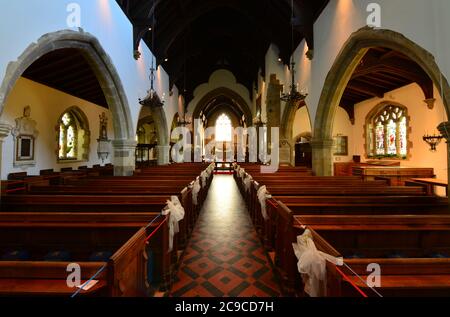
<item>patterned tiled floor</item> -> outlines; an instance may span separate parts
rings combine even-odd
[[[221,297],[225,296],[238,297],[271,297],[280,296],[279,285],[275,279],[269,262],[248,215],[245,204],[232,176],[220,175],[215,175],[201,214],[187,249],[171,292],[171,296],[178,297]]]

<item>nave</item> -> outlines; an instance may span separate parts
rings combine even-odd
[[[178,297],[191,297],[195,296],[208,297],[274,297],[280,295],[279,284],[273,272],[270,262],[251,221],[244,201],[232,176],[228,175],[215,175],[206,199],[190,241],[183,257],[181,265],[171,292],[171,296]]]

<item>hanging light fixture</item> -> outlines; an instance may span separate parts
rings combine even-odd
[[[295,19],[294,12],[294,7],[293,0],[291,2],[292,9],[291,30],[291,47],[292,51],[291,70],[291,77],[292,75],[291,82],[290,91],[287,93],[283,93],[280,98],[283,101],[294,104],[300,101],[303,101],[307,96],[307,94],[303,94],[299,92],[298,93],[297,86],[295,80],[295,73],[294,50],[294,17]]]
[[[186,35],[184,38],[184,61],[185,61],[183,66],[184,68],[183,87],[183,97],[184,95],[183,102],[183,116],[178,118],[178,121],[179,125],[184,126],[189,125],[193,122],[192,121],[187,115],[187,106],[185,100],[186,95],[187,91],[186,85],[187,69],[186,44]]]
[[[151,86],[146,97],[143,99],[139,99],[139,103],[143,106],[154,107],[161,107],[164,105],[164,101],[161,101],[161,99],[154,88],[155,72],[156,68],[155,67],[155,59],[154,54],[152,51],[152,64],[150,70],[150,77]],[[150,29],[152,33],[152,49],[154,52],[154,46],[155,48],[154,42],[155,34],[154,36],[155,28],[155,17],[153,20],[153,27]]]

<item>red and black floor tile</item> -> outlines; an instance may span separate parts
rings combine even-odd
[[[173,286],[171,292],[172,297],[273,297],[280,296],[280,288],[267,256],[251,222],[244,202],[232,176],[216,175],[209,192],[197,224],[185,253]]]

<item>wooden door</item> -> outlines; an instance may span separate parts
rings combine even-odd
[[[298,166],[305,166],[311,168],[312,166],[312,148],[310,143],[298,143],[296,144],[295,145],[295,165]]]

